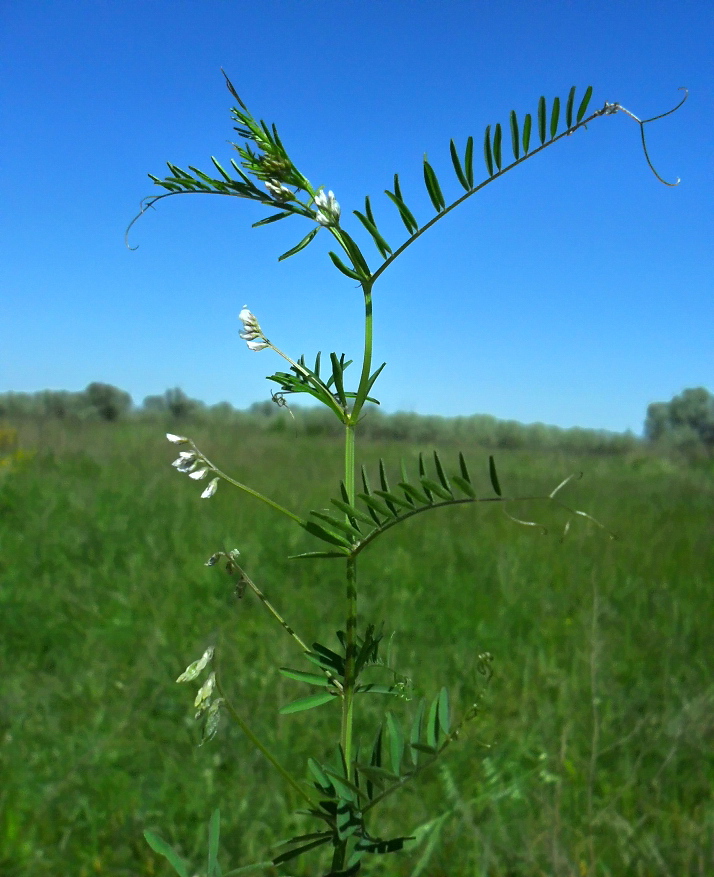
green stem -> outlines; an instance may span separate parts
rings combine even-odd
[[[307,645],[291,627],[272,604],[261,590],[245,572],[241,567],[236,565],[241,577],[241,581],[251,589],[263,604],[267,611],[271,614],[298,645],[304,653],[308,654],[312,651]],[[324,670],[323,672],[338,691],[342,691],[342,685],[340,681],[332,675],[329,670]]]
[[[348,501],[350,505],[354,505],[355,499],[355,424],[350,422],[346,424],[345,439],[345,450],[344,461],[345,465],[344,472],[344,480],[345,486],[348,496]]]
[[[341,743],[347,770],[347,778],[352,782],[354,773],[352,761],[353,741],[353,724],[355,677],[356,630],[357,616],[357,588],[356,557],[348,557],[346,568],[346,586],[347,608],[346,633],[345,651],[346,655],[342,702]]]
[[[302,526],[305,522],[300,517],[262,494],[230,477],[211,462],[196,446],[193,442],[190,442],[192,449],[198,456],[216,475],[254,497],[260,500],[275,510],[283,514]]]
[[[372,363],[373,329],[372,280],[362,283],[365,309],[365,329],[363,362],[357,394],[350,417],[351,423],[356,423],[368,392],[367,386],[370,376]]]
[[[263,743],[241,717],[228,699],[223,688],[218,668],[216,668],[216,686],[225,706],[238,726],[254,746],[259,750],[275,769],[303,800],[312,808],[316,805],[311,798],[294,777],[281,765],[273,754]]]

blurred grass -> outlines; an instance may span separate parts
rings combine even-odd
[[[583,469],[584,477],[566,488],[562,499],[593,514],[621,537],[617,541],[580,519],[561,543],[562,514],[536,503],[512,512],[544,521],[550,535],[513,525],[497,507],[463,507],[422,515],[389,532],[360,558],[361,624],[384,621],[398,666],[427,696],[447,684],[457,716],[479,691],[478,654],[489,650],[496,659],[483,714],[435,772],[385,803],[383,833],[406,833],[441,816],[413,853],[373,858],[369,875],[515,877],[538,875],[711,875],[714,838],[714,685],[711,680],[714,472],[641,455],[601,458],[504,451],[497,458],[505,493],[547,493],[569,473]],[[214,741],[200,748],[192,710],[193,689],[173,682],[221,629],[226,641],[223,672],[237,708],[301,777],[307,755],[325,756],[325,735],[336,736],[340,718],[331,706],[295,716],[277,716],[278,706],[307,692],[275,672],[278,665],[303,666],[290,641],[250,595],[237,602],[225,572],[202,564],[217,549],[239,547],[247,570],[304,638],[329,643],[343,621],[341,562],[287,561],[286,555],[314,547],[310,537],[223,483],[210,503],[199,499],[200,488],[170,468],[173,451],[155,426],[125,424],[63,424],[49,421],[20,425],[18,463],[0,467],[0,874],[4,877],[71,875],[164,875],[171,872],[143,841],[142,830],[154,829],[199,867],[205,858],[207,820],[215,805],[222,808],[222,861],[232,867],[265,858],[273,841],[290,836],[299,821],[289,813],[300,806],[235,728],[224,721]],[[299,512],[326,506],[339,478],[342,450],[334,441],[226,430],[203,435],[199,427],[190,434],[216,464]],[[417,447],[371,443],[358,453],[372,468],[380,455],[394,468],[403,454],[413,466]],[[474,478],[481,466],[481,491],[488,495],[487,451],[464,448]],[[376,698],[357,725],[366,743],[371,737],[382,701]],[[280,873],[316,875],[315,857]],[[455,463],[458,449],[443,448],[442,460]],[[409,714],[409,703],[390,708]]]

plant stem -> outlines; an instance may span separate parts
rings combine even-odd
[[[351,423],[356,424],[360,412],[364,404],[368,391],[367,386],[371,372],[373,337],[373,319],[372,290],[373,280],[362,282],[365,310],[365,329],[363,362],[357,394],[350,417]]]
[[[344,471],[344,480],[345,486],[348,496],[348,501],[350,505],[354,505],[355,497],[355,424],[351,422],[346,423],[345,438]]]
[[[342,701],[341,744],[346,765],[348,781],[352,781],[354,772],[352,762],[353,734],[353,714],[355,678],[356,627],[357,619],[356,558],[348,557],[346,568],[346,587],[347,605],[346,638],[345,650],[346,654]]]
[[[252,496],[260,500],[275,510],[281,513],[300,525],[304,523],[302,519],[295,514],[264,495],[234,479],[221,470],[210,461],[196,446],[193,442],[189,442],[192,449],[200,458],[216,475]]]
[[[254,746],[259,750],[275,769],[303,800],[307,802],[312,809],[315,805],[312,799],[299,784],[295,778],[286,770],[246,723],[238,713],[227,697],[223,688],[218,670],[216,670],[216,681],[218,690],[226,708],[236,723]]]

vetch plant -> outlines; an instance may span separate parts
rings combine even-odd
[[[319,639],[304,640],[268,599],[241,562],[239,549],[214,552],[205,565],[224,564],[240,596],[250,590],[293,641],[300,666],[279,668],[283,677],[314,689],[314,693],[291,700],[279,712],[289,714],[322,707],[340,711],[340,731],[331,760],[318,753],[297,753],[295,772],[282,764],[226,696],[217,659],[220,643],[209,648],[176,681],[200,685],[194,700],[196,719],[202,723],[204,744],[215,735],[222,715],[230,717],[304,803],[303,813],[314,819],[314,828],[283,843],[267,861],[244,865],[222,876],[279,868],[299,856],[326,846],[332,852],[327,877],[348,877],[368,868],[369,857],[397,852],[409,846],[414,835],[384,837],[379,824],[379,805],[434,765],[479,713],[478,703],[452,704],[446,685],[422,699],[414,699],[412,683],[383,657],[383,633],[373,622],[358,630],[358,556],[389,530],[418,515],[458,505],[496,502],[515,523],[538,527],[539,523],[514,516],[508,508],[525,499],[558,505],[568,516],[564,533],[578,516],[601,526],[588,513],[568,507],[560,498],[572,475],[542,495],[516,497],[503,492],[493,456],[487,462],[492,495],[480,494],[463,453],[448,462],[435,451],[430,459],[420,454],[417,471],[388,472],[382,459],[373,473],[355,463],[356,439],[366,403],[378,404],[372,393],[385,364],[373,367],[373,290],[378,279],[402,253],[435,224],[478,191],[543,150],[601,118],[622,112],[639,124],[646,160],[659,180],[671,186],[651,166],[643,129],[652,119],[642,120],[617,103],[608,103],[587,115],[593,90],[589,86],[577,102],[575,86],[564,101],[539,99],[535,115],[510,113],[508,126],[488,125],[482,141],[487,177],[477,183],[474,138],[469,137],[462,151],[451,140],[449,150],[454,173],[463,193],[449,202],[429,160],[423,159],[423,179],[434,213],[422,223],[406,203],[397,173],[385,193],[406,228],[407,238],[394,248],[379,229],[369,196],[354,215],[378,254],[375,264],[344,226],[341,208],[333,191],[314,187],[293,163],[275,127],[254,118],[226,77],[227,86],[237,104],[232,111],[241,144],[234,144],[239,160],[231,159],[231,173],[212,157],[218,176],[169,164],[170,176],[150,178],[166,192],[146,199],[140,214],[163,198],[178,194],[216,194],[253,200],[276,211],[253,224],[259,226],[296,216],[308,221],[309,232],[279,259],[285,260],[310,245],[320,232],[331,237],[329,256],[335,267],[359,289],[364,301],[364,346],[358,366],[347,373],[354,360],[333,352],[324,364],[319,351],[309,366],[304,356],[293,359],[270,340],[247,304],[240,310],[241,337],[252,352],[271,350],[287,362],[287,369],[268,376],[279,388],[272,398],[283,406],[289,394],[306,393],[328,408],[344,427],[344,468],[328,510],[314,510],[304,518],[219,469],[188,437],[167,434],[168,441],[182,448],[172,466],[202,486],[201,498],[210,499],[225,481],[286,517],[317,540],[315,549],[296,556],[304,562],[327,561],[340,563],[344,571],[345,621],[332,646]],[[355,740],[355,716],[363,699],[378,694],[410,715],[406,717],[388,709],[368,740]],[[210,819],[207,875],[221,877],[218,861],[220,816],[217,810]],[[168,859],[178,874],[188,877],[188,867],[178,854],[155,834],[145,832],[150,846]],[[486,683],[491,675],[491,655],[480,655],[478,668]],[[382,668],[382,680],[375,683],[371,668]]]

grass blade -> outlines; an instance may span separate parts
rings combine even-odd
[[[217,807],[213,813],[209,822],[208,837],[208,877],[221,877],[221,870],[217,859],[219,846],[220,828],[220,811]]]
[[[186,864],[170,845],[164,841],[158,836],[149,830],[143,832],[145,839],[153,851],[165,857],[177,874],[181,877],[189,877]]]

